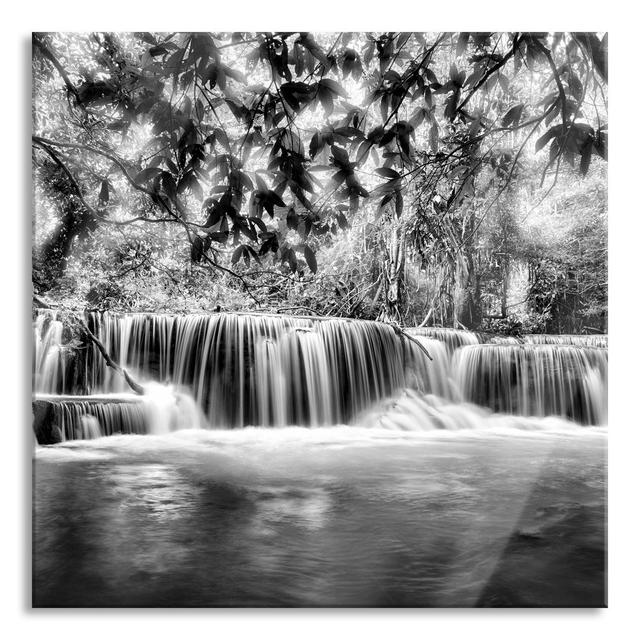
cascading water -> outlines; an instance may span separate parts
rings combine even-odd
[[[516,337],[512,336],[492,336],[484,342],[495,344],[521,344],[522,340]]]
[[[141,379],[166,380],[191,392],[213,426],[310,424],[314,425],[346,423],[355,413],[401,388],[413,385],[428,392],[434,376],[424,375],[430,363],[418,347],[409,341],[400,339],[390,327],[372,322],[336,320],[317,321],[305,319],[231,314],[181,316],[141,314],[121,316],[90,314],[89,324],[110,353],[117,354],[118,362]],[[91,388],[104,393],[124,390],[122,377],[112,374],[94,350],[89,376]]]
[[[579,348],[572,345],[552,345],[530,344],[526,345],[480,345],[460,348],[455,354],[453,365],[463,397],[470,402],[490,408],[494,411],[529,416],[565,416],[577,422],[590,425],[606,423],[606,388],[608,359],[606,349],[585,347]]]
[[[142,434],[147,432],[144,407],[142,402],[134,398],[89,396],[85,398],[78,396],[44,396],[38,396],[34,404],[34,422],[39,441],[52,442],[91,438],[118,433],[127,434]]]
[[[531,334],[524,336],[524,342],[534,344],[566,344],[579,346],[608,348],[608,335],[561,335],[539,334]]]
[[[54,405],[53,428],[43,431],[41,417],[36,431],[43,442],[95,436],[97,422],[103,435],[115,433],[163,433],[206,424],[219,428],[253,426],[326,425],[347,424],[384,400],[408,390],[455,402],[466,401],[504,413],[531,416],[563,416],[583,424],[606,424],[607,350],[578,346],[574,342],[598,342],[603,336],[526,336],[527,343],[549,338],[550,344],[520,344],[516,338],[503,338],[454,329],[408,328],[412,341],[398,334],[391,326],[374,322],[338,319],[316,319],[245,314],[186,315],[88,313],[85,321],[115,360],[146,386],[143,398],[131,395],[123,377],[108,366],[94,345],[67,346],[63,340],[63,325],[54,311],[44,310],[35,317],[34,387],[37,394],[68,394],[36,398]],[[402,402],[416,404],[416,424],[426,428],[423,407],[411,393]]]
[[[33,601],[36,606],[602,606],[605,601],[606,428],[579,426],[606,422],[607,349],[561,344],[479,344],[495,337],[444,331],[437,337],[413,333],[411,341],[388,325],[367,322],[224,314],[191,316],[89,314],[85,320],[112,356],[144,387],[144,395],[134,395],[91,345],[68,343],[54,313],[36,321],[35,380],[41,389],[74,395],[37,394],[33,402],[34,430],[40,446],[35,449]]]
[[[70,380],[66,368],[68,358],[63,345],[63,323],[59,320],[55,311],[41,310],[37,313],[34,323],[34,356],[33,369],[34,373],[33,388],[38,393],[65,393]]]
[[[92,313],[87,316],[87,324],[116,361],[139,380],[171,383],[192,396],[204,412],[210,425],[217,427],[307,425],[316,426],[346,423],[361,410],[405,387],[446,395],[448,383],[444,371],[445,359],[439,345],[432,345],[437,363],[434,367],[419,345],[398,335],[390,326],[372,322],[336,319],[320,321],[288,317],[225,314],[180,316],[145,314],[118,315]],[[86,372],[86,385],[90,393],[110,394],[126,392],[126,383],[120,374],[108,368],[95,346],[77,353]],[[40,357],[36,364],[36,380],[43,377],[37,366],[47,358]],[[52,349],[62,349],[59,336]],[[50,391],[49,387],[36,386],[36,391]]]
[[[464,330],[450,328],[428,327],[414,327],[406,330],[412,335],[429,337],[444,343],[449,351],[451,353],[461,346],[478,344],[484,341],[482,338],[482,334]]]
[[[170,386],[153,383],[148,383],[142,396],[124,393],[86,396],[52,395],[43,394],[36,396],[33,405],[34,428],[38,440],[42,445],[78,439],[89,439],[116,434],[165,434],[176,430],[205,427],[206,422],[201,412],[190,395],[178,392]]]

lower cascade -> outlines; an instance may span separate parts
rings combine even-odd
[[[388,401],[401,408],[401,419],[382,418],[375,423],[392,428],[454,428],[476,424],[461,403],[472,403],[499,413],[538,417],[558,416],[585,426],[607,423],[607,336],[527,336],[517,338],[430,327],[401,330],[388,324],[339,318],[323,319],[231,313],[188,315],[87,313],[85,323],[115,361],[143,384],[144,395],[130,394],[123,376],[109,367],[95,346],[64,342],[64,326],[55,311],[39,311],[34,321],[34,431],[40,444],[123,433],[128,434],[159,433],[204,426],[227,428],[250,426],[331,426],[361,420],[363,415]],[[434,413],[434,401],[453,408]]]
[[[607,396],[606,390],[608,361],[607,351],[599,348],[581,348],[565,344],[544,344],[508,345],[489,344],[462,348],[455,352],[453,366],[460,390],[466,400],[490,408],[496,412],[530,416],[564,416],[583,424],[602,424],[606,422]]]
[[[141,396],[132,394],[114,394],[89,396],[39,395],[33,403],[34,432],[39,443],[48,444],[78,439],[91,439],[114,434],[163,434],[183,429],[206,427],[206,421],[192,397],[178,392],[170,386],[150,383],[145,386],[145,394]]]
[[[89,439],[117,433],[128,434],[143,434],[149,431],[142,401],[132,398],[112,398],[97,396],[38,396],[33,403],[34,432],[39,443],[48,444],[78,439]]]

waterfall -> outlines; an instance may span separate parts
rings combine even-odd
[[[117,362],[139,380],[173,384],[181,391],[191,394],[211,425],[218,427],[239,427],[249,425],[273,426],[294,424],[315,426],[345,423],[364,408],[404,387],[414,387],[420,391],[444,393],[447,383],[417,345],[397,335],[391,326],[368,321],[337,319],[317,320],[244,314],[191,315],[89,313],[87,324]],[[108,367],[94,346],[83,351],[88,393],[121,393],[127,390],[123,378]],[[439,357],[439,366],[444,368],[444,357]],[[41,374],[36,361],[36,377]],[[51,391],[37,386],[36,391]]]
[[[494,344],[521,344],[521,340],[513,336],[491,336],[486,342]]]
[[[415,372],[419,379],[425,383],[424,388],[431,394],[444,398],[451,398],[458,397],[452,382],[451,374],[451,360],[449,352],[445,343],[440,340],[423,336],[419,334],[414,334],[415,339],[425,348],[432,358],[431,361],[420,360],[416,365]],[[411,388],[419,389],[420,385],[416,382]]]
[[[86,313],[86,323],[116,361],[145,386],[145,396],[132,396],[123,377],[108,366],[95,346],[66,341],[64,327],[55,311],[39,311],[34,320],[34,376],[35,404],[46,401],[48,409],[38,408],[34,426],[40,442],[124,433],[161,433],[204,425],[220,428],[252,426],[321,426],[352,423],[385,400],[402,396],[403,418],[421,424],[428,412],[418,397],[438,398],[453,405],[466,401],[502,413],[529,416],[563,416],[581,424],[606,424],[607,350],[586,345],[603,340],[603,336],[526,336],[526,342],[454,329],[407,328],[411,341],[383,323],[338,318],[318,319],[239,313],[200,315]],[[456,415],[466,424],[457,409],[447,409],[447,416]]]
[[[69,378],[66,371],[66,360],[63,344],[63,323],[57,318],[57,312],[48,310],[40,310],[36,317],[33,328],[34,332],[34,360],[33,364],[34,376],[33,387],[36,392],[45,393],[65,393]]]
[[[34,402],[34,428],[39,443],[47,443],[70,440],[91,438],[119,433],[126,434],[143,434],[148,432],[143,403],[135,399],[92,396],[84,398],[80,396],[39,396]]]
[[[445,343],[449,352],[451,353],[461,346],[478,344],[484,341],[480,333],[457,329],[433,327],[417,327],[406,330],[412,335],[429,337]]]
[[[453,364],[460,390],[465,399],[476,404],[488,407],[494,411],[529,416],[564,416],[583,424],[606,424],[607,398],[606,389],[608,361],[607,351],[599,348],[552,344],[527,344],[523,345],[481,345],[464,347],[456,351]]]
[[[203,427],[205,423],[201,411],[190,396],[178,392],[170,386],[151,383],[145,386],[145,393],[142,397],[131,394],[116,394],[85,396],[40,395],[33,401],[34,430],[40,444],[80,439],[90,439],[117,434],[161,434],[183,429]]]
[[[89,324],[110,353],[117,354],[118,361],[139,379],[168,381],[192,394],[213,426],[277,425],[294,424],[320,425],[346,422],[362,408],[408,385],[410,376],[417,388],[429,392],[429,376],[410,375],[415,367],[424,370],[430,365],[426,357],[412,342],[400,340],[390,327],[375,322],[335,319],[321,321],[284,317],[227,314],[182,316],[142,314],[120,316],[94,313],[89,316]],[[124,381],[107,367],[94,350],[88,374],[92,390],[108,393],[124,390]]]
[[[559,335],[537,334],[531,334],[524,336],[525,343],[538,344],[563,344],[579,346],[608,348],[608,335]]]

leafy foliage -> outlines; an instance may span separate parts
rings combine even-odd
[[[607,158],[606,87],[606,35],[557,33],[351,33],[329,34],[265,32],[261,33],[155,33],[33,34],[35,101],[33,146],[42,214],[58,220],[57,232],[37,240],[36,281],[43,290],[56,286],[73,256],[72,247],[84,241],[87,250],[125,255],[137,243],[174,257],[173,277],[179,280],[202,269],[214,269],[220,277],[233,279],[251,297],[256,285],[246,273],[273,269],[284,278],[304,279],[322,276],[318,250],[355,224],[373,224],[387,240],[408,236],[419,256],[446,254],[452,269],[459,270],[476,233],[473,216],[483,217],[472,201],[482,200],[488,207],[519,173],[529,144],[550,153],[539,174],[559,173],[561,161],[578,162],[581,173],[588,173],[593,157]],[[111,262],[113,272],[144,270],[154,261]],[[540,87],[541,101],[531,102],[530,83]]]

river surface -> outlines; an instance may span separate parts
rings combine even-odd
[[[478,430],[407,432],[376,428],[343,427],[180,431],[165,435],[114,436],[37,448],[34,455],[33,554],[33,602],[35,606],[94,607],[293,607],[604,606],[606,602],[606,428],[579,428],[557,419],[538,420],[531,429],[490,428]]]

